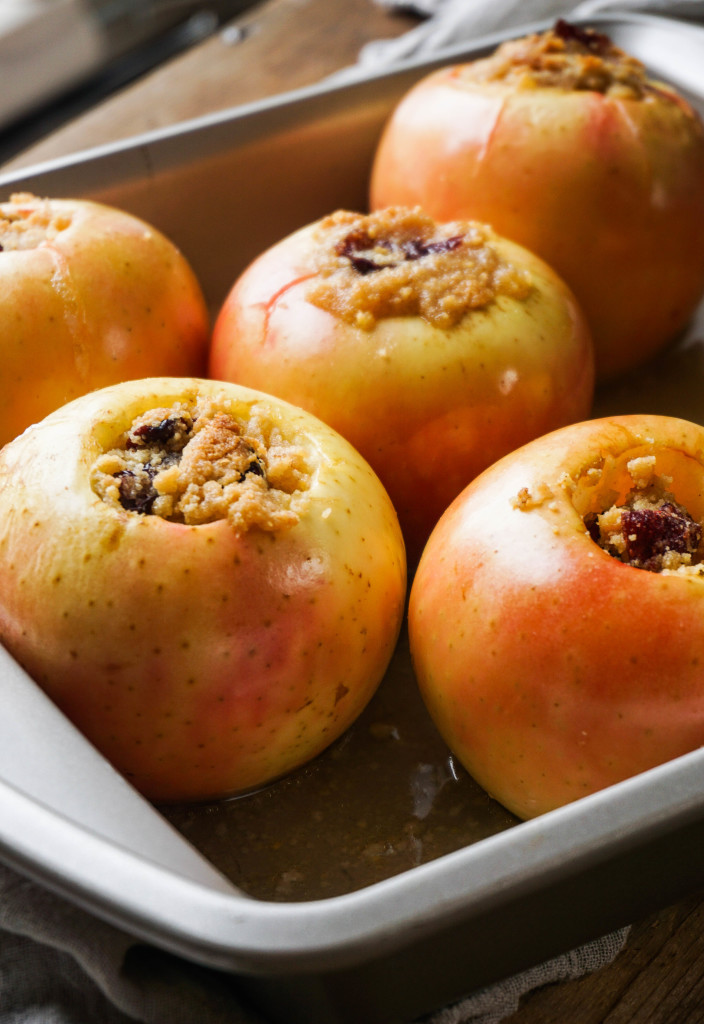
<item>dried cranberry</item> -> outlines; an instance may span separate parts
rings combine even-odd
[[[178,430],[185,434],[189,426],[183,418],[167,417],[155,424],[145,423],[130,431],[132,436],[129,441],[127,447],[131,448],[140,447],[135,438],[144,445],[164,445],[174,438]]]
[[[587,514],[584,518],[584,524],[591,538],[596,543],[600,543],[601,535],[598,518],[598,514],[595,512]]]
[[[607,53],[613,43],[607,35],[588,28],[582,28],[563,19],[558,19],[553,26],[553,33],[559,38],[566,42],[573,41],[592,52],[599,54]]]
[[[240,474],[240,481],[244,480],[245,476],[249,474],[262,477],[265,477],[265,470],[260,460],[253,449],[250,448],[251,456],[250,462]]]
[[[115,475],[119,482],[120,503],[125,510],[146,514],[150,513],[154,502],[157,496],[157,492],[151,483],[156,471],[148,464],[145,468],[145,474],[138,475],[129,470],[120,471]]]
[[[355,270],[363,275],[397,265],[404,262],[418,260],[427,255],[452,251],[462,244],[464,236],[460,235],[428,242],[418,238],[397,242],[393,239],[373,240],[364,229],[358,229],[349,233],[335,248],[337,254],[348,259]],[[378,255],[375,260],[375,249],[384,249],[384,255]]]
[[[363,275],[381,269],[382,264],[377,264],[371,257],[360,254],[374,249],[375,244],[367,232],[361,229],[357,229],[349,234],[335,246],[335,250],[337,254],[348,259],[356,271]]]
[[[401,248],[407,260],[415,260],[431,254],[440,253],[454,250],[460,246],[464,237],[463,235],[457,235],[446,239],[442,239],[427,243],[419,239],[411,240],[403,243]]]
[[[629,562],[644,568],[656,568],[661,557],[667,552],[692,553],[698,548],[702,538],[702,526],[683,510],[668,502],[656,508],[648,509],[623,509],[621,515],[621,525],[626,544],[626,552]]]

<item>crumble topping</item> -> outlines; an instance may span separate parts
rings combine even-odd
[[[619,98],[642,99],[653,89],[642,63],[613,44],[608,36],[589,28],[581,28],[560,18],[550,30],[502,43],[490,57],[464,65],[460,71],[461,77],[481,82],[503,82],[525,89],[541,87],[594,91]]]
[[[338,211],[321,221],[313,239],[320,246],[316,270],[319,279],[309,286],[306,297],[311,303],[364,330],[371,330],[380,318],[418,315],[440,328],[447,329],[456,325],[469,311],[487,306],[500,294],[525,299],[532,289],[530,275],[500,257],[493,242],[494,236],[490,228],[475,222],[456,222],[439,224],[419,210],[392,207],[369,215]]]
[[[43,242],[53,240],[59,232],[68,227],[71,221],[68,214],[56,210],[49,199],[40,199],[30,193],[14,193],[8,202],[0,204],[0,251],[24,250],[37,248]]]
[[[523,511],[528,511],[542,506],[554,499],[554,494],[550,487],[544,482],[539,482],[533,491],[526,487],[521,488],[518,493],[511,500],[513,507]]]
[[[217,408],[208,400],[195,405],[180,401],[169,407],[156,407],[137,417],[111,450],[98,457],[91,470],[91,484],[96,494],[108,504],[142,515],[155,515],[174,522],[195,525],[226,519],[239,532],[255,526],[270,532],[291,528],[297,521],[296,500],[310,485],[311,471],[303,448],[284,439],[277,426],[253,407],[248,421],[243,424],[223,402]]]
[[[588,532],[596,543],[614,557],[629,565],[655,572],[673,572],[692,569],[700,574],[702,527],[674,497],[669,488],[672,482],[670,478],[658,475],[655,471],[655,456],[644,456],[628,461],[627,468],[633,482],[633,488],[622,504],[613,505],[602,513],[589,513],[584,520]]]

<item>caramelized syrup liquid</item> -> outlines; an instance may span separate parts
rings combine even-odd
[[[385,678],[367,709],[342,738],[311,763],[283,779],[247,796],[197,805],[176,805],[160,808],[165,817],[228,878],[247,894],[266,901],[294,901],[327,898],[353,891],[446,854],[513,825],[517,820],[485,793],[452,756],[428,716],[415,682],[405,630]]]

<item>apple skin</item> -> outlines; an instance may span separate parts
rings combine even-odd
[[[0,388],[0,445],[66,402],[88,391],[124,380],[161,375],[187,376],[204,375],[210,331],[209,315],[199,283],[184,256],[173,243],[149,225],[121,210],[84,200],[42,199],[22,194],[14,201],[0,204],[0,229],[3,216],[30,215],[47,207],[68,225],[33,247],[0,251],[0,329],[3,372]]]
[[[613,378],[642,363],[673,340],[688,323],[704,291],[704,129],[697,113],[673,90],[661,85],[646,102],[584,90],[572,92],[555,88],[514,89],[503,83],[475,83],[463,77],[463,65],[453,65],[427,75],[401,100],[384,129],[372,167],[370,201],[372,210],[393,204],[418,205],[438,220],[473,218],[490,224],[497,232],[520,243],[546,260],[573,289],[590,323],[594,339],[598,380]]]
[[[370,463],[388,490],[400,519],[410,563],[416,562],[433,526],[452,500],[473,477],[502,455],[535,436],[589,415],[594,387],[593,347],[588,327],[572,293],[543,261],[503,238],[491,238],[501,256],[532,274],[535,288],[525,301],[502,295],[488,307],[470,311],[454,328],[443,330],[419,316],[379,318],[371,331],[359,328],[310,303],[305,297],[313,272],[316,223],[300,229],[266,251],[247,268],[233,286],[216,319],[210,354],[209,376],[264,389],[314,413],[346,437]]]
[[[682,420],[656,416],[627,416],[589,421],[554,432],[509,455],[471,484],[447,511],[430,538],[412,585],[409,606],[409,629],[412,656],[423,697],[441,735],[467,769],[488,792],[519,817],[529,819],[704,745],[704,577],[650,572],[616,560],[591,539],[581,519],[589,501],[608,500],[607,485],[585,490],[577,507],[572,483],[590,467],[623,462],[627,453],[652,453],[673,478],[672,490],[696,518],[704,518],[704,427]],[[528,509],[517,507],[514,499],[524,489],[547,498]]]
[[[249,389],[203,380],[161,378],[120,384],[79,398],[30,428],[0,452],[0,639],[37,682],[98,749],[147,797],[160,801],[200,800],[245,791],[285,774],[317,754],[349,726],[372,696],[392,656],[404,611],[406,573],[402,539],[394,510],[375,474],[347,442],[309,414]],[[302,439],[317,465],[298,524],[276,535],[253,528],[239,534],[225,521],[189,526],[108,506],[92,491],[88,472],[93,461],[144,409],[163,406],[189,395],[233,396],[246,418],[252,406],[270,411],[286,435]]]

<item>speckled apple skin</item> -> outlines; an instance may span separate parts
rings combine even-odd
[[[196,800],[244,791],[285,774],[316,755],[351,724],[376,690],[394,649],[403,615],[406,579],[403,543],[394,510],[376,475],[346,441],[308,414],[246,389],[215,382],[163,379],[121,384],[78,399],[31,428],[0,452],[0,639],[56,703],[135,786],[153,800]],[[190,527],[108,506],[91,491],[88,473],[94,459],[144,408],[167,404],[186,395],[223,393],[236,397],[243,410],[258,402],[305,439],[320,461],[300,523],[286,533],[270,534],[254,529],[239,535],[225,521]]]
[[[91,390],[129,379],[161,375],[189,376],[204,375],[210,331],[209,316],[200,285],[183,254],[167,238],[146,223],[122,211],[83,200],[51,200],[54,210],[71,217],[71,225],[33,249],[0,252],[0,350],[4,367],[0,387],[0,445],[63,404]],[[26,201],[22,207],[37,205],[41,200]]]
[[[316,261],[315,223],[291,235],[260,256],[235,282],[216,320],[210,353],[209,376],[267,390],[314,413],[345,436],[373,466],[392,498],[402,526],[410,562],[415,562],[440,515],[469,481],[492,462],[527,440],[590,414],[594,382],[593,349],[589,329],[573,295],[547,265],[523,249],[497,237],[493,242],[502,257],[529,271],[535,286],[526,301],[501,296],[487,307],[470,312],[453,330],[443,330],[418,316],[382,318],[367,332],[311,304],[305,299]]]
[[[408,610],[411,650],[421,692],[442,736],[471,774],[500,802],[522,818],[534,817],[704,745],[704,578],[657,574],[619,562],[592,541],[568,494],[564,475],[628,450],[671,450],[678,454],[673,490],[696,515],[704,514],[704,427],[665,417],[635,416],[592,421],[562,429],[506,457],[475,481],[451,506],[431,536],[413,582]],[[552,499],[537,507],[522,511],[513,501],[523,487],[536,494],[544,484],[552,489]]]
[[[371,178],[371,207],[380,208],[391,204],[420,205],[435,219],[474,218],[490,223],[495,230],[532,250],[552,265],[574,291],[589,320],[594,337],[598,378],[612,378],[647,360],[687,325],[704,291],[704,128],[697,113],[665,85],[646,102],[612,97],[585,90],[573,92],[553,88],[515,89],[497,82],[483,86],[463,78],[460,64],[427,75],[403,98],[385,128],[375,158]]]

